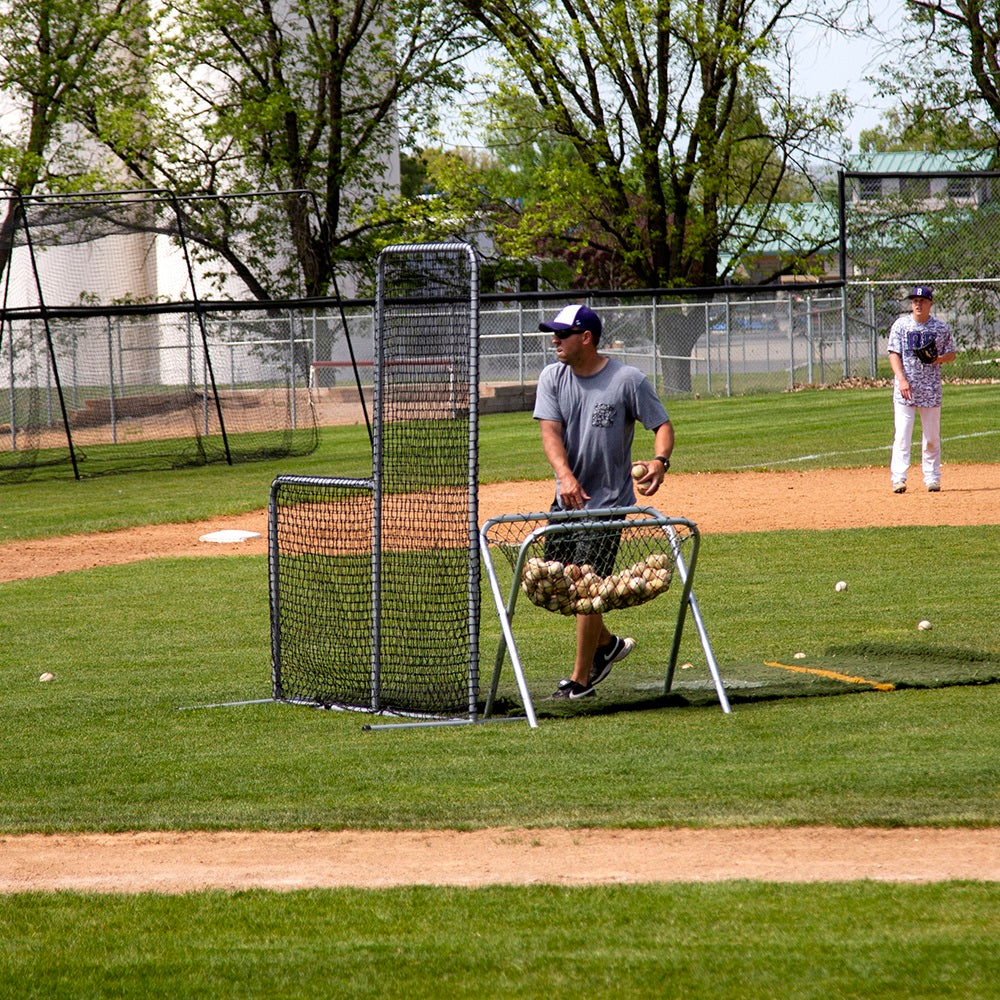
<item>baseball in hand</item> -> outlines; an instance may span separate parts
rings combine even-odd
[[[839,592],[846,591],[848,586],[846,581],[840,580],[835,585],[835,590]]]
[[[638,480],[645,476],[647,472],[647,466],[641,462],[636,462],[632,464],[631,471],[631,475],[634,480]]]

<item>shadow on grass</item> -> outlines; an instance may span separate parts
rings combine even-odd
[[[827,647],[822,655],[788,663],[768,662],[726,665],[720,669],[729,702],[734,707],[791,698],[826,697],[897,690],[986,685],[1000,682],[1000,658],[994,653],[977,649],[935,646],[916,641],[902,644],[864,642]],[[711,679],[699,670],[697,678],[677,673],[671,692],[663,694],[663,678],[637,677],[622,670],[611,683],[601,684],[595,696],[571,702],[551,700],[536,693],[533,704],[539,719],[603,716],[681,708],[719,708],[719,700]],[[500,696],[493,709],[497,716],[522,714],[523,709],[518,699]]]

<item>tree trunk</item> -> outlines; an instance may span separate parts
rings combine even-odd
[[[686,314],[680,310],[670,310],[668,320],[661,323],[658,329],[659,368],[661,379],[660,392],[692,392],[692,363],[690,359],[694,348],[705,332],[705,311],[701,308],[695,308]]]

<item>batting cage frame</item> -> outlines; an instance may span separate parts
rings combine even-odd
[[[229,219],[272,215],[293,199],[318,212],[315,196],[307,191],[262,191],[228,195],[179,195],[159,189],[26,195],[0,187],[0,430],[0,483],[23,481],[34,475],[86,477],[122,471],[180,468],[224,461],[228,464],[308,454],[319,445],[317,418],[307,379],[311,346],[306,320],[318,301],[299,298],[244,301],[248,286],[229,266],[205,219]],[[239,254],[235,237],[229,230],[228,249]]]
[[[272,689],[274,700],[411,717],[416,721],[366,725],[364,729],[463,724],[478,722],[479,670],[480,559],[478,541],[478,379],[479,285],[477,254],[468,243],[391,245],[377,257],[371,478],[279,476],[272,485],[269,506],[269,567],[272,638]]]
[[[585,510],[569,510],[501,515],[488,520],[479,531],[480,548],[502,630],[483,716],[491,717],[504,662],[508,653],[518,689],[531,727],[537,726],[537,719],[511,624],[519,595],[524,593],[532,603],[551,612],[572,616],[606,612],[647,603],[668,590],[675,569],[683,584],[665,674],[663,694],[671,690],[687,613],[693,618],[722,712],[732,711],[693,587],[700,541],[697,525],[684,518],[667,516],[652,507],[634,506]],[[502,556],[511,574],[510,588],[505,600],[493,555]]]

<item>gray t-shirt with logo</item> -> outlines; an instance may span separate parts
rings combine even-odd
[[[647,377],[638,369],[610,357],[599,373],[585,377],[577,376],[569,365],[559,362],[545,366],[539,378],[533,415],[535,419],[562,422],[563,441],[573,474],[590,497],[585,506],[592,509],[633,505],[635,501],[631,468],[631,450],[636,420],[651,432],[668,420],[668,415]]]

